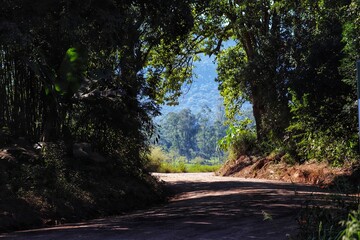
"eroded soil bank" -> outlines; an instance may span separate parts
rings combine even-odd
[[[322,188],[328,187],[337,190],[353,192],[359,189],[357,187],[360,183],[360,170],[359,166],[332,167],[325,163],[312,162],[301,164],[289,165],[284,163],[275,157],[265,157],[247,156],[245,155],[236,160],[226,162],[222,168],[216,174],[222,176],[227,176],[276,180],[292,183],[303,183],[316,185]]]

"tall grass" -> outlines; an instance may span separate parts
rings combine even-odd
[[[168,173],[188,173],[207,172],[214,172],[220,169],[221,165],[209,165],[193,164],[175,163],[170,163],[164,162],[160,164],[160,165],[157,169],[153,169],[153,172]]]
[[[186,167],[187,172],[214,172],[220,169],[221,165],[208,165],[192,164],[187,164]]]
[[[350,212],[346,221],[343,221],[342,220],[341,225],[346,227],[340,234],[339,238],[337,239],[346,240],[360,239],[360,208],[356,211],[354,211]]]
[[[191,163],[186,163],[192,161],[187,161],[183,156],[172,157],[168,156],[160,147],[156,146],[151,149],[151,151],[148,157],[147,169],[152,172],[169,173],[185,173],[190,172],[188,173],[205,172],[214,172],[220,169],[221,165],[220,164],[214,165],[209,165],[203,164],[197,159]]]

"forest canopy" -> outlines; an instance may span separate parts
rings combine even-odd
[[[359,2],[355,0],[331,1],[236,1],[212,0],[200,8],[193,8],[194,25],[183,46],[181,56],[186,53],[189,57],[200,53],[216,57],[219,89],[223,98],[229,131],[226,137],[219,144],[230,149],[245,141],[254,141],[248,153],[266,154],[275,151],[289,154],[293,160],[302,162],[306,160],[315,159],[337,165],[357,157],[358,142],[357,129],[356,62],[360,57],[359,34]],[[254,123],[245,118],[241,107],[246,102],[251,102],[253,111]],[[253,126],[255,126],[255,140],[253,136]],[[234,43],[227,47],[229,41]]]
[[[188,63],[194,58],[190,55],[181,56],[181,48],[194,24],[193,8],[202,6],[197,1],[89,0],[81,1],[67,0],[13,1],[5,0],[1,2],[0,17],[0,198],[5,214],[0,216],[0,231],[39,226],[49,222],[77,221],[112,214],[117,214],[123,211],[146,206],[164,200],[164,194],[160,185],[145,169],[145,163],[151,137],[154,131],[153,117],[159,115],[159,104],[164,101],[173,102],[178,94],[181,83],[188,80],[187,76],[192,69]]]
[[[134,159],[146,148],[146,142],[152,131],[152,117],[159,114],[158,104],[165,96],[165,92],[161,92],[160,85],[173,84],[171,93],[166,95],[170,99],[176,92],[176,85],[186,80],[164,80],[164,74],[171,71],[184,72],[189,70],[154,62],[159,52],[153,50],[160,46],[179,49],[183,38],[190,32],[194,21],[190,4],[186,1],[150,1],[39,1],[35,2],[22,1],[5,1],[2,5],[2,12],[0,22],[0,53],[1,69],[0,120],[2,141],[6,141],[6,136],[23,137],[34,142],[63,141],[70,145],[78,141],[90,142],[102,152],[110,154],[120,147],[122,152],[129,151]],[[176,61],[189,61],[192,57],[187,56],[182,59],[177,59],[177,51],[173,50],[168,58],[174,60],[171,64],[177,65]]]
[[[214,0],[195,16],[195,26],[189,41],[199,40],[198,50],[217,55],[219,88],[222,94],[229,123],[234,132],[229,135],[228,143],[235,142],[243,137],[237,129],[247,130],[245,125],[238,121],[242,105],[246,100],[252,104],[256,127],[256,140],[261,152],[265,153],[278,149],[287,152],[299,161],[311,159],[325,160],[331,163],[340,164],[351,158],[355,158],[358,144],[357,136],[356,73],[355,62],[360,57],[359,38],[359,1],[353,1],[240,1],[234,0],[230,1]],[[235,42],[234,47],[222,48],[223,43],[229,39]]]
[[[205,3],[201,1],[108,1],[5,1],[2,6],[0,26],[1,87],[0,118],[2,141],[6,141],[6,136],[24,137],[32,141],[62,141],[69,146],[78,141],[90,142],[101,152],[111,155],[116,153],[127,152],[136,160],[147,147],[154,128],[152,118],[159,114],[160,104],[175,104],[181,93],[182,83],[191,83],[193,62],[199,60],[198,53],[216,56],[219,88],[223,97],[228,122],[234,129],[244,127],[238,121],[242,103],[248,101],[252,104],[258,144],[270,148],[283,147],[299,158],[323,158],[337,162],[341,154],[353,155],[357,146],[356,133],[356,105],[355,62],[359,57],[359,4],[357,0],[327,1],[236,1],[213,0]],[[223,43],[229,40],[236,42],[232,47],[224,48]]]

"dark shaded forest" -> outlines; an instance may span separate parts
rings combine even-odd
[[[154,128],[151,119],[159,114],[159,103],[172,100],[187,77],[164,78],[174,72],[187,74],[192,68],[180,66],[193,59],[188,56],[180,57],[181,50],[180,45],[189,34],[193,26],[192,6],[201,7],[196,2],[178,1],[22,1],[1,1],[0,34],[0,139],[1,152],[0,205],[3,213],[0,218],[0,231],[73,221],[118,213],[165,200],[161,187],[144,169],[145,157]],[[162,62],[156,60],[161,53],[159,46],[166,47]]]

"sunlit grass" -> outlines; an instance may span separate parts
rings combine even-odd
[[[187,164],[186,167],[188,172],[214,172],[220,169],[221,165],[208,165],[192,164]]]
[[[173,164],[165,162],[162,162],[156,171],[156,172],[167,173],[188,173],[207,172],[214,172],[220,169],[221,165],[207,165],[195,164],[191,164],[177,163]]]
[[[148,156],[148,161],[146,165],[147,170],[151,172],[170,173],[183,173],[190,172],[188,173],[205,172],[214,172],[220,169],[221,165],[218,159],[214,159],[206,160],[202,158],[198,157],[191,160],[186,159],[186,157],[178,155],[172,156],[166,152],[160,147],[154,146],[151,150]]]

